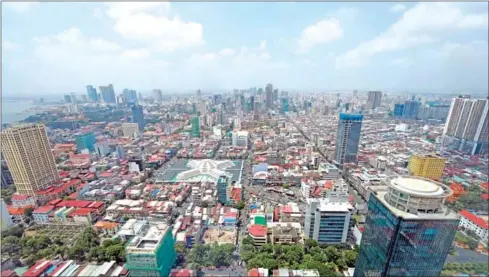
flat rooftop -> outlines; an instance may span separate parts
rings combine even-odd
[[[405,212],[395,208],[386,202],[385,197],[389,192],[387,191],[380,191],[371,195],[370,198],[373,195],[386,207],[395,215],[404,219],[413,220],[453,220],[458,219],[458,215],[454,212],[446,207],[447,206],[442,206],[443,210],[441,213],[427,213],[413,214]]]
[[[169,230],[169,225],[162,223],[155,226],[150,226],[145,233],[142,233],[136,236],[127,244],[126,251],[129,252],[133,251],[138,252],[138,250],[147,250],[154,251],[158,246]]]

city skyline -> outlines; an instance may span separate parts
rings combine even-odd
[[[159,87],[162,91],[204,88],[226,89],[271,84],[281,89],[295,89],[311,90],[329,88],[333,89],[398,90],[453,92],[463,90],[470,92],[487,91],[487,3],[223,3],[111,3],[3,3],[3,95],[9,96],[35,94],[83,93],[87,85],[114,84],[117,94],[125,88],[146,92]],[[264,11],[274,11],[266,15],[270,18],[264,21]]]

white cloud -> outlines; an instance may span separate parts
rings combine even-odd
[[[40,2],[2,2],[2,7],[5,7],[15,12],[20,13],[25,13],[29,12],[32,8],[40,4],[38,3]]]
[[[231,48],[226,48],[224,49],[223,49],[219,51],[219,55],[224,56],[233,56],[235,54],[235,50]]]
[[[203,27],[200,23],[183,20],[177,16],[170,16],[170,2],[165,2],[161,3],[157,2],[149,2],[145,3],[115,3],[105,4],[109,7],[106,12],[108,16],[114,20],[114,30],[126,39],[138,40],[151,44],[152,51],[170,52],[181,48],[198,46],[204,44],[203,31]]]
[[[298,48],[297,52],[302,54],[308,52],[312,48],[317,45],[324,44],[338,39],[343,36],[343,31],[338,20],[334,18],[322,20],[312,25],[307,26],[302,32],[301,36],[298,42]]]
[[[402,4],[398,3],[394,5],[390,8],[390,10],[392,13],[396,13],[404,11],[406,8],[406,6]]]
[[[401,67],[407,67],[411,65],[411,61],[409,59],[405,58],[397,58],[391,61],[391,65]]]
[[[21,46],[19,44],[11,42],[12,41],[4,40],[2,43],[2,50],[7,51],[14,51],[20,49]]]
[[[442,31],[471,28],[487,28],[487,19],[484,23],[482,18],[487,18],[487,14],[467,14],[455,5],[448,3],[442,3],[436,2],[428,3],[418,3],[416,6],[406,11],[401,18],[386,31],[373,39],[362,43],[344,54],[338,57],[336,63],[337,67],[349,67],[362,66],[369,57],[383,52],[400,50],[415,47],[433,42],[438,40],[437,34]]]
[[[120,55],[124,58],[145,58],[149,57],[150,54],[148,50],[143,48],[141,49],[132,49],[126,50]]]

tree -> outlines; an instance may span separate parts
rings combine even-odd
[[[116,244],[110,246],[105,249],[105,259],[108,261],[114,260],[118,262],[122,262],[125,261],[125,250],[124,245],[120,244]]]
[[[306,249],[306,251],[310,251],[308,250],[312,248],[312,247],[316,247],[319,246],[316,240],[310,239],[305,239],[304,244],[304,245]]]
[[[238,202],[235,207],[236,209],[241,210],[245,207],[245,205],[244,200],[243,202],[242,200]]]
[[[3,230],[1,234],[2,238],[5,237],[11,236],[20,237],[18,238],[22,237],[23,233],[24,233],[24,229],[22,227],[15,225],[17,226],[13,226],[4,230]]]
[[[185,255],[187,253],[187,249],[185,243],[181,242],[176,242],[175,245],[175,251],[180,255]]]
[[[477,240],[470,238],[469,237],[467,244],[469,248],[469,249],[474,250],[478,247],[479,242]]]
[[[337,260],[340,256],[340,252],[338,251],[336,247],[332,246],[329,246],[325,249],[325,253],[327,257],[328,261],[333,261]]]
[[[343,257],[348,267],[354,267],[355,265],[356,260],[357,256],[357,252],[356,252],[353,250],[347,250],[343,252]]]
[[[242,241],[242,245],[243,244],[253,245],[253,238],[252,240],[251,236],[247,235],[249,236],[244,237]]]

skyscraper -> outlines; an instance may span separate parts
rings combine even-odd
[[[404,105],[403,115],[402,117],[406,119],[416,119],[417,114],[419,109],[421,105],[421,103],[417,101],[406,101]]]
[[[59,176],[44,125],[40,124],[32,124],[28,125],[19,125],[3,130],[1,137],[2,152],[14,181],[18,193],[35,196],[36,192],[53,184],[59,180]]]
[[[133,122],[137,123],[140,131],[143,131],[145,127],[145,121],[144,116],[143,109],[142,105],[134,105],[131,107]]]
[[[415,176],[417,176],[436,180],[440,180],[442,176],[445,167],[445,163],[446,159],[439,156],[433,155],[415,155],[410,158],[408,166],[409,172]]]
[[[218,202],[222,204],[226,204],[228,201],[228,188],[230,185],[230,179],[226,176],[223,175],[218,178],[217,185],[217,192]]]
[[[459,97],[452,100],[447,121],[443,133],[443,145],[449,149],[461,151],[465,153],[474,155],[476,154],[487,153],[488,145],[488,99],[471,99],[463,97]]]
[[[114,89],[112,84],[107,85],[109,86],[100,86],[99,88],[102,98],[102,100],[106,103],[116,103],[116,98]]]
[[[154,89],[153,92],[153,97],[156,102],[161,102],[163,99],[163,97],[161,89]]]
[[[137,92],[134,90],[124,89],[123,92],[123,96],[126,102],[129,103],[135,104],[137,101]]]
[[[394,106],[393,115],[396,117],[402,117],[404,113],[405,104],[397,103]]]
[[[265,99],[266,103],[266,107],[271,108],[273,104],[273,85],[269,83],[269,84],[266,85],[265,91],[266,97]]]
[[[358,147],[360,139],[363,116],[362,114],[354,114],[340,113],[339,117],[336,144],[336,161],[340,164],[356,162],[357,158]]]
[[[90,152],[95,150],[94,146],[96,142],[96,140],[95,136],[93,132],[86,132],[84,133],[80,133],[76,134],[73,136],[75,141],[76,147],[78,151],[82,151],[84,149],[88,149]]]
[[[198,116],[194,116],[191,121],[192,129],[192,136],[195,137],[200,137],[200,118]]]
[[[87,88],[87,94],[89,99],[93,102],[97,102],[98,100],[98,98],[96,88],[95,88],[91,85],[89,85],[85,88]]]
[[[380,91],[370,91],[368,92],[367,109],[374,109],[380,106],[381,102],[382,92]]]
[[[71,103],[76,104],[78,103],[78,100],[77,100],[75,92],[72,92],[70,93],[71,97]]]
[[[439,276],[443,267],[458,226],[459,220],[456,214],[452,212],[443,205],[444,200],[453,193],[450,188],[440,183],[423,178],[408,176],[395,176],[386,179],[387,191],[375,192],[369,198],[367,215],[359,253],[356,261],[354,277],[375,276]]]
[[[72,100],[71,95],[67,94],[65,94],[64,97],[64,102],[67,103],[72,103]]]

